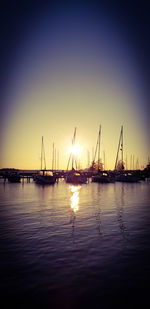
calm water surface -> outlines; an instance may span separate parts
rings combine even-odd
[[[92,308],[135,308],[139,304],[145,308],[149,308],[150,304],[149,290],[150,280],[150,181],[132,184],[125,183],[105,184],[90,183],[82,186],[72,186],[62,181],[52,186],[41,186],[34,183],[15,184],[5,183],[1,179],[0,188],[0,242],[1,260],[0,264],[1,274],[1,303],[5,301],[5,306],[9,303],[17,308],[38,308]]]

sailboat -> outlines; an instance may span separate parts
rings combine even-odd
[[[35,182],[38,184],[44,184],[42,185],[47,184],[54,184],[56,181],[56,177],[54,175],[50,173],[50,171],[45,170],[41,170],[40,169],[39,174],[37,174],[35,178]]]
[[[37,175],[36,174],[35,181],[38,184],[46,185],[44,184],[54,184],[56,182],[56,178],[53,174],[53,173],[47,170],[46,169],[46,161],[45,157],[44,142],[43,137],[42,135],[42,139],[41,154],[41,169]],[[43,159],[44,157],[44,169],[42,169]]]
[[[96,174],[92,176],[92,182],[103,183],[111,183],[115,181],[115,180],[112,173],[105,171],[100,170],[102,169],[100,159],[100,147],[101,131],[101,126],[100,124],[99,130],[97,142],[96,146],[94,159],[92,165],[94,166],[96,158],[97,152],[98,149],[98,169]]]
[[[96,175],[92,176],[92,182],[105,183],[114,183],[115,181],[115,179],[112,173],[107,171],[99,171]]]
[[[121,126],[121,131],[119,141],[117,153],[115,165],[115,180],[119,182],[139,182],[139,177],[128,171],[126,171],[124,170],[123,153],[123,126]],[[119,160],[119,151],[121,151],[121,160]]]
[[[14,172],[13,172],[9,174],[8,177],[7,176],[9,182],[14,183],[20,183],[21,179],[20,175],[18,174],[20,173]]]
[[[69,157],[67,168],[68,173],[67,171],[66,181],[67,183],[76,184],[83,184],[87,182],[87,176],[82,173],[82,172],[77,170],[77,163],[75,159],[75,156],[72,152]],[[76,128],[75,128],[72,140],[72,147],[76,146],[75,145],[76,132]],[[71,158],[72,160],[72,169],[69,171],[68,172],[69,165]],[[76,169],[75,171],[74,164],[76,164]]]
[[[75,171],[77,170],[73,169],[67,173],[66,180],[67,183],[76,184],[83,184],[87,182],[87,179],[86,174],[85,176],[82,172],[78,171]]]

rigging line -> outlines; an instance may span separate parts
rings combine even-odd
[[[41,150],[41,169],[42,171],[42,167],[43,155],[43,137],[42,135],[42,139]]]
[[[101,126],[100,124],[99,133],[99,137],[98,150],[98,171],[100,167],[100,144],[101,130]]]
[[[46,171],[46,159],[45,154],[44,141],[43,142],[43,147],[44,159],[44,163],[45,167],[44,165]]]
[[[98,137],[95,151],[94,158],[93,162],[95,162],[97,151],[98,146],[100,142],[99,139],[100,141],[100,137],[101,125],[100,125]]]
[[[122,152],[122,164],[123,162],[123,127],[122,125],[121,130],[119,141],[117,153],[115,165],[115,169],[116,171],[118,160],[118,158],[120,146],[121,143],[122,150],[121,148]],[[122,144],[121,142],[122,140]]]

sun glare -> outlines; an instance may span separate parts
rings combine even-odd
[[[80,151],[81,151],[81,147],[78,145],[73,145],[70,150],[70,154],[71,153],[74,155],[79,155]]]

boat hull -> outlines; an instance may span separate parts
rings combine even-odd
[[[92,182],[101,183],[114,183],[115,181],[115,179],[107,177],[99,176],[93,176],[92,178]]]
[[[92,176],[92,182],[103,183],[113,183],[115,182],[115,178],[113,174],[112,173],[104,172],[101,172],[97,173],[98,174]]]
[[[121,182],[127,182],[131,183],[138,182],[140,181],[140,177],[136,174],[132,172],[125,171],[123,172],[118,173],[115,175],[116,181]]]
[[[35,179],[35,182],[38,184],[45,184],[43,185],[48,184],[55,184],[56,180],[57,179],[53,176],[47,176],[37,175]]]
[[[87,177],[83,175],[79,175],[71,174],[72,175],[68,175],[66,178],[66,182],[68,183],[77,184],[83,184],[87,182]]]
[[[21,179],[22,178],[18,175],[12,175],[8,176],[8,181],[12,183],[20,183]]]
[[[119,182],[125,182],[132,183],[139,182],[139,178],[134,176],[125,176],[124,175],[116,177],[116,181]]]

